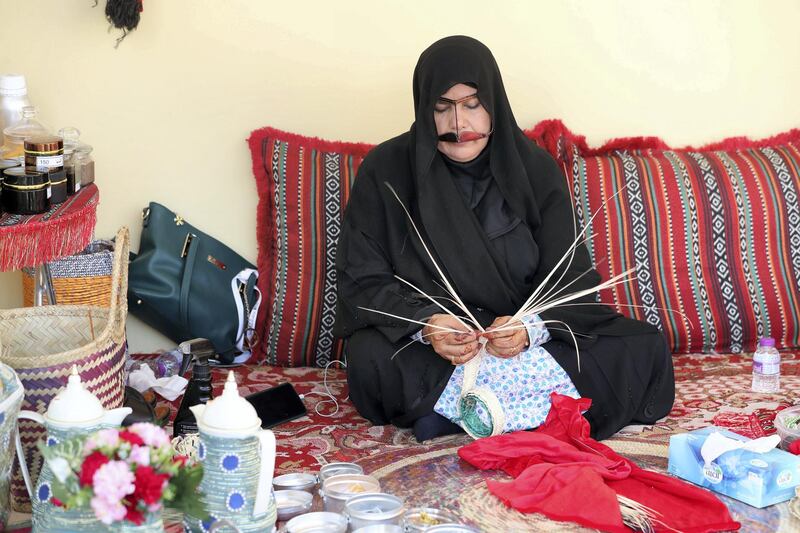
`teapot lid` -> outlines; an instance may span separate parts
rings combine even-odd
[[[233,371],[229,372],[222,394],[208,402],[198,420],[198,425],[201,430],[218,435],[245,436],[252,435],[261,429],[261,421],[252,404],[240,395]]]
[[[79,425],[96,421],[103,418],[105,410],[99,399],[85,388],[78,373],[77,366],[73,365],[66,387],[59,392],[51,401],[46,412],[46,419],[50,422],[60,425]]]

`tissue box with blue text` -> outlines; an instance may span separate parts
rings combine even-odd
[[[748,438],[713,426],[686,433],[670,436],[668,471],[679,477],[714,491],[731,497],[759,508],[791,499],[795,495],[794,487],[800,484],[800,458],[782,450],[775,448],[765,453],[758,453],[743,449],[737,449],[725,452],[707,465],[700,452],[708,436],[717,431],[725,437],[741,442],[751,441]]]

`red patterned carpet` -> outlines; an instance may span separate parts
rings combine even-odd
[[[310,415],[275,428],[278,444],[276,475],[292,471],[315,471],[323,464],[336,461],[355,461],[381,480],[383,490],[404,497],[409,504],[446,508],[467,522],[488,531],[513,530],[560,531],[572,530],[567,525],[549,521],[540,516],[524,515],[507,509],[486,491],[484,480],[487,475],[472,468],[457,457],[456,449],[470,440],[464,435],[445,437],[423,444],[417,443],[410,431],[387,426],[372,426],[357,414],[348,399],[344,370],[328,369],[327,385],[339,404],[338,413],[333,403],[320,393],[325,392],[323,370],[303,368],[245,367],[236,369],[241,394],[248,394],[285,381],[291,382],[304,397]],[[715,423],[754,437],[773,433],[772,420],[777,410],[800,401],[800,353],[783,353],[782,390],[777,394],[757,394],[750,391],[751,357],[739,355],[695,355],[675,357],[677,392],[675,405],[669,416],[653,426],[628,428],[606,442],[617,451],[652,469],[666,471],[669,436]],[[791,516],[786,503],[759,510],[729,498],[721,497],[742,524],[742,531],[800,531],[800,521]],[[226,372],[214,369],[215,392]]]
[[[339,404],[338,412],[333,403],[325,397],[324,373],[321,369],[249,366],[235,369],[241,394],[245,395],[287,381],[292,383],[304,399],[310,415],[274,428],[279,443],[275,475],[293,471],[317,471],[322,464],[337,461],[355,461],[380,480],[383,490],[403,497],[409,506],[431,506],[449,510],[462,520],[487,531],[581,531],[578,527],[550,521],[539,515],[526,515],[507,509],[485,489],[485,477],[499,478],[503,475],[478,471],[456,457],[456,449],[470,440],[464,435],[445,437],[423,444],[417,443],[410,431],[387,426],[374,427],[358,415],[348,400],[344,370],[328,370],[327,385]],[[741,433],[757,436],[773,433],[772,419],[776,410],[800,401],[800,353],[783,353],[782,390],[777,394],[757,394],[750,391],[750,357],[736,355],[699,355],[675,357],[677,396],[674,408],[668,417],[653,426],[628,428],[605,442],[618,452],[634,460],[642,466],[666,472],[669,436],[715,423],[732,427]],[[790,514],[786,503],[759,510],[729,498],[721,497],[746,532],[800,531],[800,521]],[[214,369],[215,393],[220,393],[226,370]]]

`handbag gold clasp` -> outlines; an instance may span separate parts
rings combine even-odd
[[[193,235],[195,234],[187,233],[183,246],[182,251],[180,256],[181,258],[185,258],[188,254],[188,250],[192,240],[197,236]]]

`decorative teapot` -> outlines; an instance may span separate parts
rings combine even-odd
[[[242,532],[264,532],[273,530],[277,515],[272,486],[276,447],[275,437],[272,431],[261,429],[261,421],[252,405],[239,395],[233,372],[229,372],[222,395],[205,404],[194,405],[191,409],[197,420],[200,438],[197,455],[203,466],[203,477],[200,487],[209,517],[205,520],[189,516],[185,517],[184,525],[188,531],[206,533],[213,527],[215,522],[227,522]]]
[[[19,419],[28,419],[44,425],[47,431],[46,446],[53,446],[63,441],[79,435],[91,433],[104,428],[119,427],[126,416],[133,410],[129,407],[123,407],[110,410],[106,410],[98,398],[84,387],[76,367],[74,365],[67,384],[51,401],[44,416],[32,411],[20,410]],[[51,503],[53,473],[44,461],[34,489],[20,445],[18,446],[19,463],[32,503],[32,532],[106,532],[107,530],[96,518],[92,509],[82,509],[66,510]]]

